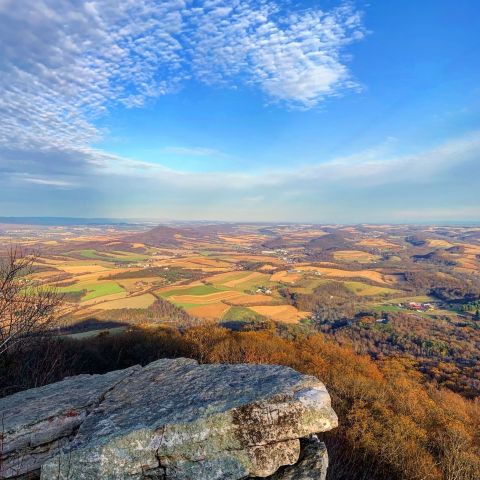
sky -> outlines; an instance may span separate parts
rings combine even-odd
[[[58,216],[150,219],[346,223],[462,222],[480,220],[480,4],[477,0],[351,0],[57,0],[0,0],[0,216]]]

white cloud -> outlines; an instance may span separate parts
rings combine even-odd
[[[87,171],[73,175],[59,169],[49,172],[36,171],[35,175],[10,175],[0,175],[0,189],[3,208],[11,202],[16,213],[48,215],[84,215],[85,202],[89,202],[90,215],[126,217],[245,220],[353,222],[364,221],[401,221],[462,220],[478,218],[478,178],[480,174],[480,132],[447,141],[443,144],[410,155],[394,156],[388,143],[357,154],[353,157],[335,158],[326,162],[299,168],[252,172],[229,172],[195,173],[178,171],[158,165],[112,155],[93,149],[63,152],[66,158],[80,156],[92,167]],[[31,183],[46,187],[35,204],[31,203]]]
[[[108,190],[109,202],[132,216],[157,217],[164,216],[203,219],[322,221],[335,222],[382,221],[380,222],[419,220],[424,221],[465,220],[478,218],[479,207],[476,182],[480,173],[480,131],[466,136],[451,139],[440,145],[408,155],[396,156],[392,154],[388,143],[356,155],[353,162],[351,158],[335,158],[327,162],[300,168],[247,173],[240,172],[188,173],[165,169],[152,165],[148,172],[132,165],[126,178],[125,172],[118,170],[118,159],[105,167],[103,175],[108,175]],[[128,188],[128,202],[121,205],[123,188]]]
[[[24,177],[22,180],[25,182],[38,185],[57,187],[65,188],[66,187],[71,187],[75,185],[71,182],[55,179],[46,178]]]
[[[95,117],[102,114],[113,101],[130,105],[143,103],[146,98],[160,95],[175,89],[181,78],[178,67],[180,46],[173,36],[183,28],[180,16],[183,7],[182,2],[118,2],[110,0],[83,2],[68,0],[26,0],[21,2],[3,0],[0,15],[0,112],[2,116],[0,127],[0,145],[29,149],[48,146],[84,146],[99,138],[100,134],[92,122]],[[164,78],[157,78],[158,71],[163,71]]]
[[[325,209],[325,201],[345,211],[346,201],[356,195],[356,206],[362,207],[361,196],[380,199],[386,209],[392,197],[398,202],[404,185],[408,185],[404,212],[412,212],[421,195],[431,195],[430,203],[438,203],[438,213],[459,212],[459,208],[449,209],[447,200],[464,195],[464,213],[470,211],[479,166],[480,136],[478,132],[419,153],[401,156],[393,155],[388,143],[347,158],[338,158],[299,168],[251,173],[187,173],[111,154],[91,147],[105,133],[95,127],[96,119],[107,114],[112,106],[141,107],[151,99],[177,91],[191,81],[217,86],[250,88],[261,91],[267,100],[288,107],[313,108],[326,98],[356,87],[344,55],[346,46],[364,36],[361,17],[349,4],[325,12],[315,7],[302,10],[287,10],[275,0],[30,0],[0,0],[0,200],[27,198],[32,184],[66,197],[72,191],[72,204],[81,209],[75,189],[92,194],[81,198],[93,202],[98,198],[125,209],[131,197],[131,209],[138,209],[142,199],[154,209],[156,202],[197,209],[201,217],[204,205],[233,211],[243,205],[247,216],[275,210],[285,217],[296,219],[310,200],[308,211]],[[161,154],[197,157],[225,157],[225,153],[202,146],[172,146],[162,149]],[[451,189],[445,196],[443,184]]]
[[[89,154],[94,158],[98,157],[98,164],[102,166],[97,170],[98,174],[123,176],[127,175],[131,178],[148,179],[159,184],[168,184],[176,188],[212,192],[226,189],[232,191],[249,191],[269,189],[287,194],[293,193],[302,195],[335,189],[358,189],[366,191],[370,188],[395,186],[396,191],[399,185],[409,186],[408,190],[423,188],[430,185],[436,185],[452,178],[456,173],[459,179],[465,178],[465,173],[475,179],[479,169],[480,132],[473,132],[462,137],[450,139],[442,144],[412,154],[398,156],[391,153],[390,141],[352,156],[336,158],[303,167],[252,172],[253,173],[234,172],[189,173],[166,168],[160,165],[131,160],[93,150]],[[470,164],[476,165],[476,169],[471,169]]]
[[[314,8],[294,14],[281,10],[274,0],[198,0],[193,4],[191,0],[79,0],[0,0],[0,171],[2,177],[23,175],[26,182],[60,187],[80,187],[94,174],[114,170],[118,172],[156,170],[174,177],[169,170],[93,149],[91,145],[105,134],[95,127],[95,121],[115,104],[139,108],[151,99],[176,91],[192,79],[209,85],[244,86],[261,89],[270,99],[305,108],[313,107],[324,98],[351,86],[347,67],[341,57],[342,48],[362,35],[361,19],[351,7],[341,7],[326,13]],[[227,157],[221,152],[203,147],[174,147],[167,148],[163,153],[201,157]],[[184,175],[175,177],[185,181]]]
[[[190,0],[96,0],[86,1],[64,0],[3,0],[0,4],[0,66],[0,144],[21,150],[51,147],[85,147],[103,135],[94,126],[94,119],[105,113],[113,103],[134,107],[142,106],[149,99],[176,91],[192,78],[207,84],[246,85],[261,88],[269,98],[311,108],[328,95],[335,94],[351,85],[347,68],[341,57],[342,47],[362,36],[360,16],[351,7],[341,7],[326,13],[314,8],[297,13],[283,12],[274,1],[228,0],[213,2],[206,0],[195,2],[195,8]]]
[[[271,98],[302,107],[313,107],[325,97],[353,86],[347,68],[341,59],[341,49],[353,41],[362,38],[361,16],[348,5],[326,13],[318,9],[311,9],[299,13],[283,15],[278,6],[270,2],[257,2],[257,8],[252,8],[252,2],[231,1],[228,20],[218,21],[218,7],[207,9],[196,20],[194,29],[195,47],[191,49],[192,67],[196,76],[208,83],[228,82],[230,77],[241,76],[247,84],[258,86]]]

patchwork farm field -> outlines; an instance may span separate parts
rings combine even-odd
[[[297,267],[298,270],[304,272],[315,272],[320,275],[330,278],[362,278],[383,284],[388,283],[385,277],[379,272],[375,270],[343,270],[339,268],[330,268],[311,266],[302,266]]]
[[[38,251],[32,281],[54,288],[63,295],[66,308],[65,323],[72,323],[87,319],[114,320],[120,316],[127,324],[130,317],[145,324],[162,322],[170,315],[219,323],[269,321],[295,324],[313,318],[320,305],[339,295],[359,312],[370,309],[374,312],[404,311],[403,304],[430,297],[419,295],[423,287],[411,281],[417,273],[424,275],[429,271],[429,262],[440,262],[444,267],[437,277],[443,282],[453,282],[456,275],[477,275],[480,270],[480,230],[464,229],[449,231],[445,238],[433,229],[404,231],[399,227],[380,226],[348,227],[326,225],[321,227],[294,225],[239,225],[160,226],[149,230],[145,227],[128,230],[111,228],[93,232],[91,228],[61,229],[23,230],[16,240],[22,247]],[[430,311],[457,315],[445,305],[438,305]]]
[[[109,300],[101,304],[95,307],[104,310],[132,309],[145,309],[151,306],[156,301],[156,297],[151,294],[146,294],[133,296],[126,298],[117,299]]]
[[[260,293],[263,288],[266,292],[276,283],[271,280],[271,275],[260,272],[236,271],[206,277],[201,281],[180,287],[162,288],[157,293],[162,297],[183,308],[192,315],[207,318],[222,319],[231,306],[237,306],[271,304],[272,300],[271,290],[269,295]]]
[[[360,282],[348,281],[343,283],[347,288],[357,295],[362,296],[379,296],[399,294],[399,290],[394,289],[385,287],[381,287]]]
[[[63,287],[58,287],[58,291],[61,293],[80,293],[85,292],[81,297],[83,301],[86,301],[100,297],[123,292],[124,290],[120,285],[114,282],[102,282],[79,282],[69,286]]]
[[[374,262],[380,259],[379,255],[374,255],[367,252],[354,250],[338,250],[333,255],[334,259],[340,261],[348,261],[362,263],[369,263]]]
[[[286,305],[270,306],[260,306],[250,307],[255,313],[273,320],[276,320],[287,323],[296,323],[302,319],[308,317],[310,312],[302,312],[298,310],[298,309],[291,305]]]

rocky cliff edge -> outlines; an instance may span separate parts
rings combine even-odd
[[[52,480],[145,480],[235,480],[267,477],[278,480],[324,479],[328,459],[324,446],[313,434],[330,430],[338,424],[325,386],[315,377],[303,375],[287,367],[264,365],[199,365],[195,360],[183,359],[160,359],[144,367],[137,366],[101,375],[82,375],[68,378],[60,382],[18,393],[0,400],[1,439],[0,448],[0,478],[38,478]]]

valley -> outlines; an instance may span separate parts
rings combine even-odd
[[[100,331],[120,331],[133,326],[145,328],[160,326],[186,327],[210,321],[233,330],[267,328],[270,324],[300,332],[319,331],[341,344],[350,345],[359,353],[365,353],[377,359],[399,355],[415,362],[414,368],[443,385],[468,396],[477,396],[480,391],[479,351],[480,347],[480,228],[395,225],[327,225],[221,224],[184,223],[154,226],[146,224],[90,226],[54,226],[2,225],[0,240],[4,246],[17,245],[36,256],[34,270],[29,280],[58,292],[64,298],[60,331],[62,335],[93,335]]]

